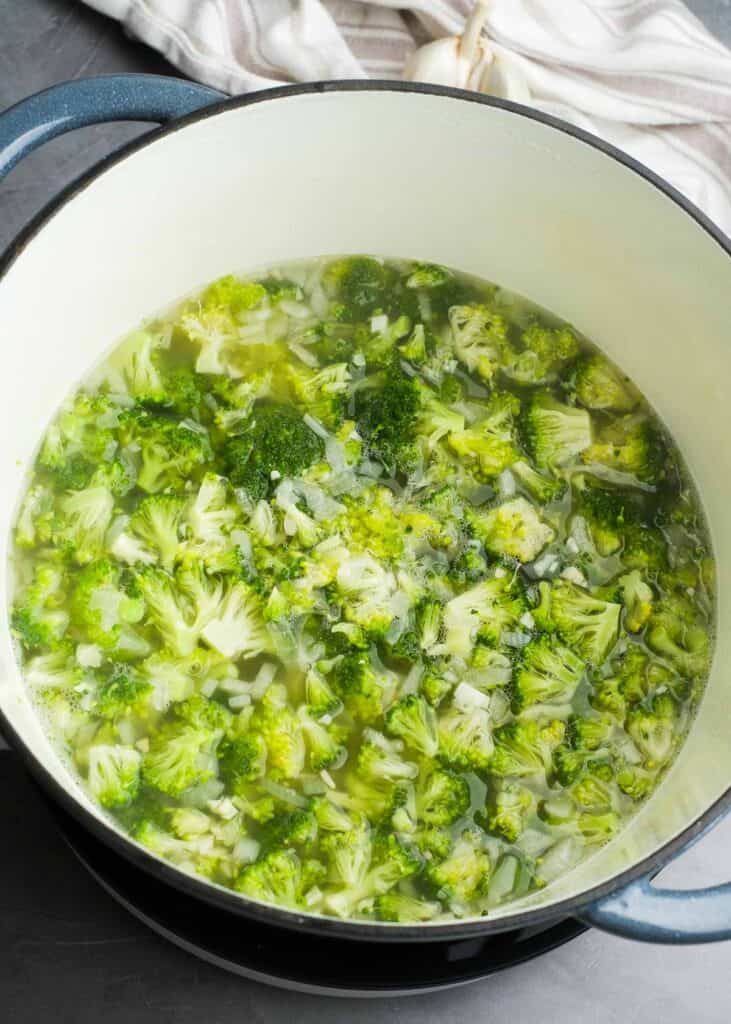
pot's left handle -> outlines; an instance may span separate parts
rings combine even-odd
[[[163,124],[224,99],[224,95],[208,87],[179,79],[153,75],[122,74],[95,77],[61,83],[24,99],[0,114],[0,180],[24,157],[50,139],[80,127],[111,121],[143,121]]]

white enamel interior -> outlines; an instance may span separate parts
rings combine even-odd
[[[63,207],[20,254],[0,283],[0,326],[4,371],[0,384],[1,449],[0,564],[5,564],[12,517],[38,439],[58,404],[110,344],[145,316],[224,272],[330,253],[364,252],[437,261],[499,282],[571,320],[625,369],[655,405],[681,447],[704,499],[719,567],[719,630],[713,675],[685,748],[657,793],[619,837],[568,876],[520,905],[544,906],[600,884],[659,848],[708,808],[731,784],[729,706],[731,623],[725,595],[731,571],[731,407],[731,348],[728,331],[731,259],[684,210],[640,176],[580,140],[513,113],[447,97],[376,91],[289,96],[225,111],[161,138],[104,172]],[[0,705],[19,736],[92,814],[98,814],[51,748],[25,695],[3,613],[0,642]],[[6,581],[2,573],[0,601],[6,607]]]

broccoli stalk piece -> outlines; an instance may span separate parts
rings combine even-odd
[[[142,756],[138,751],[124,746],[98,745],[90,748],[88,756],[89,767],[88,774],[89,788],[97,800],[106,808],[116,808],[125,806],[135,799],[139,791]]]
[[[546,392],[537,392],[526,402],[521,419],[521,433],[524,446],[537,466],[543,468],[561,467],[589,448],[592,443],[592,426],[589,414],[585,410],[563,405]]]
[[[630,380],[598,353],[588,353],[579,358],[573,370],[573,389],[578,401],[588,409],[626,413],[632,411],[638,403],[639,395]]]
[[[585,662],[569,649],[544,635],[531,641],[523,648],[520,663],[515,675],[513,699],[514,710],[518,713],[536,704],[551,703],[570,703],[585,670]]]
[[[435,712],[423,698],[415,694],[409,694],[391,705],[385,715],[385,729],[390,735],[402,740],[411,748],[430,758],[435,757],[438,747],[437,724]]]
[[[652,590],[648,584],[644,581],[639,571],[636,570],[620,578],[618,582],[621,588],[622,600],[624,607],[624,625],[630,632],[638,632],[643,629],[651,615],[654,597]]]
[[[502,504],[483,514],[474,512],[469,519],[477,537],[483,542],[486,549],[494,555],[512,557],[523,563],[532,562],[555,537],[555,531],[542,520],[533,505],[524,498],[519,497]]]

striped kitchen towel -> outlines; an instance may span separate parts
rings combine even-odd
[[[680,0],[490,0],[485,28],[490,38],[514,60],[528,82],[532,105],[591,131],[623,149],[675,185],[731,235],[731,52],[707,32]],[[287,82],[342,78],[398,78],[415,47],[435,37],[461,32],[474,0],[86,0],[92,7],[122,22],[128,32],[161,52],[186,75],[233,95]]]

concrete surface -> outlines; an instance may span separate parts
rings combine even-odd
[[[342,1021],[411,1024],[450,1024],[536,1020],[553,1024],[686,1024],[690,1020],[710,1024],[727,1024],[731,1010],[731,944],[682,949],[642,946],[593,931],[541,959],[469,987],[433,996],[378,1002],[343,1001],[290,994],[237,979],[200,962],[153,935],[124,912],[86,875],[60,840],[39,801],[16,768],[12,753],[0,753],[0,822],[0,1020],[20,1024],[51,1021],[55,1024],[199,1024],[233,1024],[297,1020],[304,1024]],[[115,71],[167,73],[171,70],[159,56],[126,39],[117,26],[70,0],[0,0],[0,109],[37,90],[61,80]],[[24,162],[0,188],[0,250],[60,186],[143,128],[115,125],[88,129],[52,143]],[[728,881],[731,874],[731,823],[729,819],[661,876],[670,885],[694,887]],[[719,36],[731,44],[731,0],[690,0],[689,6]]]

